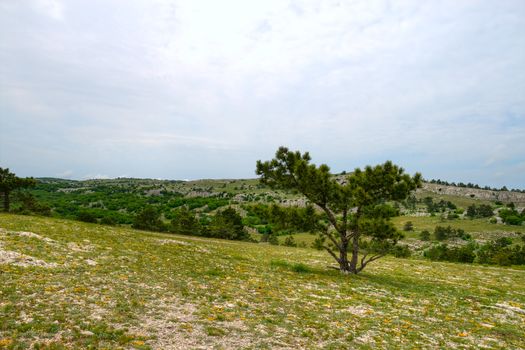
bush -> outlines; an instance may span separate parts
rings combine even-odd
[[[108,225],[113,226],[117,224],[117,220],[114,217],[110,216],[106,216],[101,219],[100,223],[104,225]]]
[[[407,232],[409,231],[413,231],[414,229],[413,223],[411,221],[407,221],[407,223],[406,221],[403,227],[403,230]]]
[[[277,236],[275,233],[271,233],[270,235],[269,233],[268,243],[272,245],[279,245],[278,237]]]
[[[427,230],[425,230],[420,233],[420,240],[425,241],[429,241],[430,239],[430,232]]]
[[[435,261],[448,261],[453,262],[472,263],[476,256],[475,252],[476,246],[473,242],[466,245],[459,247],[455,247],[449,248],[446,244],[442,244],[433,246],[425,251],[424,254],[425,257]]]
[[[446,258],[448,254],[448,248],[446,244],[442,244],[438,245],[435,245],[424,251],[423,256],[431,260],[435,261],[439,261],[446,260]]]
[[[132,225],[133,228],[137,229],[155,231],[164,231],[166,227],[161,220],[161,215],[155,207],[148,206],[144,208],[143,207],[142,211],[137,214]]]
[[[449,261],[459,262],[466,263],[470,263],[474,262],[476,256],[475,254],[476,244],[472,242],[464,246],[459,247],[451,249],[449,253],[449,258],[448,256]]]
[[[525,218],[521,215],[518,212],[518,211],[513,208],[506,208],[499,211],[499,215],[502,219],[504,223],[511,225],[521,225],[523,221]]]
[[[288,235],[285,240],[283,245],[285,246],[292,247],[297,247],[297,242],[296,244],[294,237],[292,235]]]
[[[184,206],[178,208],[173,211],[173,218],[171,224],[170,231],[176,233],[188,235],[201,235],[202,233],[201,226],[194,213],[186,207]]]
[[[248,232],[244,230],[244,227],[242,221],[242,217],[237,213],[235,209],[230,207],[218,212],[212,219],[209,225],[206,234],[210,236],[210,237],[227,239],[234,240],[240,240],[251,241],[251,238]]]
[[[525,246],[516,245],[512,248],[512,240],[506,236],[498,239],[481,246],[477,253],[476,262],[484,264],[495,264],[503,266],[508,266],[513,264],[517,265],[521,265],[525,264]]]
[[[408,246],[406,245],[396,245],[392,248],[391,253],[391,254],[398,258],[407,258],[411,256],[411,252]]]
[[[23,214],[34,214],[46,216],[51,216],[51,208],[49,205],[40,203],[36,199],[31,193],[20,191],[16,193],[15,200],[16,202],[20,203],[20,207],[14,211]]]
[[[515,215],[511,215],[506,217],[505,223],[511,225],[521,225],[521,224],[523,221],[524,220],[520,217]]]
[[[317,250],[323,250],[326,239],[326,237],[324,236],[318,236],[312,243],[311,247]],[[525,235],[523,238],[525,239]]]
[[[464,240],[469,240],[471,239],[471,235],[467,233],[462,229],[455,229],[450,226],[446,227],[438,226],[436,226],[434,232],[434,238],[439,241],[448,240],[446,239],[455,238],[460,238]]]
[[[95,223],[97,222],[97,218],[92,212],[86,211],[82,211],[77,214],[77,219],[81,221],[91,223]]]

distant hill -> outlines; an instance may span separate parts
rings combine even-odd
[[[471,188],[429,183],[427,182],[423,184],[422,191],[429,191],[438,194],[448,195],[462,197],[492,201],[499,201],[505,203],[525,204],[525,193],[512,191],[490,190]]]
[[[179,180],[169,180],[126,178],[107,179],[73,180],[54,178],[37,178],[41,183],[59,185],[62,191],[68,191],[77,190],[81,188],[88,189],[99,186],[115,186],[137,190],[143,189],[145,194],[153,195],[158,194],[162,191],[178,192],[186,196],[195,197],[201,196],[206,197],[227,193],[236,196],[238,200],[242,201],[243,197],[255,196],[265,192],[279,200],[301,203],[300,196],[288,192],[274,191],[259,183],[257,179],[204,179],[187,181]],[[424,182],[422,188],[418,190],[419,194],[429,192],[439,195],[462,197],[468,199],[507,203],[513,202],[517,205],[525,205],[525,193],[513,191],[495,190],[490,190]],[[337,175],[338,178],[344,179],[344,175]]]

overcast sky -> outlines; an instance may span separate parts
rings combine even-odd
[[[120,176],[177,179],[254,177],[255,161],[271,159],[279,145],[310,152],[315,163],[327,163],[335,172],[391,160],[413,173],[419,170],[424,177],[489,185],[525,188],[525,0],[472,1],[283,1],[216,1],[0,0],[0,167],[8,167],[21,176],[49,176],[77,179]]]

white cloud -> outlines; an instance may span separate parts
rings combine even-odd
[[[511,167],[525,155],[525,66],[525,49],[520,40],[525,34],[525,4],[521,1],[492,2],[341,1],[171,1],[167,0],[118,2],[42,1],[0,4],[1,114],[11,116],[0,130],[0,157],[32,171],[37,169],[26,165],[35,147],[61,154],[40,167],[53,175],[57,169],[71,169],[77,174],[136,174],[137,168],[123,160],[137,159],[160,172],[151,177],[212,177],[216,174],[251,177],[255,159],[272,155],[276,147],[282,144],[310,151],[315,158],[345,169],[389,157],[407,163],[427,176],[447,178],[432,162],[449,172],[448,177],[473,175],[468,181],[489,181],[496,167],[510,179]],[[153,153],[175,158],[180,163],[153,167]],[[75,163],[80,156],[86,158],[84,165]],[[206,157],[208,169],[198,162]]]
[[[57,173],[56,176],[58,178],[65,178],[65,179],[73,177],[74,171],[70,170],[66,170],[60,173]]]
[[[64,4],[59,0],[34,0],[34,5],[37,10],[55,20],[64,20]]]

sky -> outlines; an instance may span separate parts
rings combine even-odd
[[[391,160],[411,173],[421,172],[424,178],[525,189],[525,0],[376,1],[286,0],[245,1],[97,0],[0,0],[0,167],[8,167],[19,176],[54,177],[77,179],[127,177],[178,179],[255,177],[255,161],[271,159],[280,145],[310,153],[315,164],[327,163],[335,173]]]

